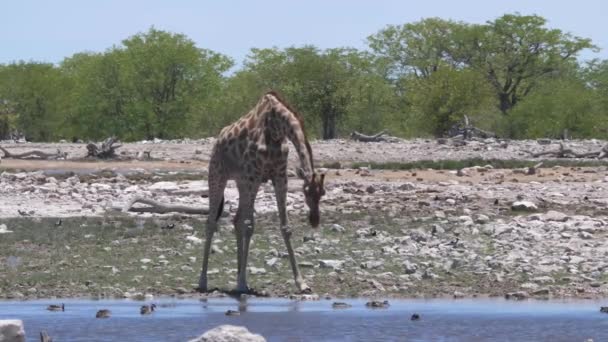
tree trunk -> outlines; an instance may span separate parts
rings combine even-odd
[[[336,137],[336,119],[334,113],[330,112],[323,114],[323,132],[322,136],[324,140],[333,139],[337,138]]]
[[[500,106],[500,110],[503,114],[507,114],[508,110],[510,110],[511,109],[513,105],[511,101],[510,97],[508,93],[501,93],[499,94]]]

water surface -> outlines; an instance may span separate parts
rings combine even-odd
[[[211,299],[207,301],[161,299],[153,301],[160,307],[150,316],[141,316],[138,311],[143,302],[126,300],[62,300],[8,301],[0,302],[0,319],[17,318],[24,321],[28,341],[37,341],[39,332],[44,329],[57,341],[186,341],[219,324],[245,325],[250,331],[261,334],[271,341],[585,341],[590,338],[596,341],[608,341],[608,314],[599,313],[600,301],[529,301],[515,302],[498,299],[440,300],[392,300],[389,309],[367,309],[364,300],[343,300],[353,306],[349,309],[336,310],[331,307],[332,301],[301,302],[278,299],[249,299],[246,303],[231,299]],[[101,308],[113,311],[110,319],[95,319],[95,313]],[[48,305],[65,303],[66,312],[52,312],[45,310]],[[227,309],[243,311],[240,316],[228,316],[224,314]],[[410,321],[413,312],[422,316],[420,321]]]

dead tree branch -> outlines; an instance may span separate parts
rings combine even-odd
[[[157,201],[145,198],[140,197],[136,197],[127,203],[122,210],[124,212],[136,212],[141,213],[145,212],[150,213],[157,213],[162,214],[171,212],[175,212],[189,214],[208,214],[209,210],[208,207],[193,207],[181,205],[175,205],[171,204],[161,203]],[[149,207],[133,207],[137,203],[145,204]]]
[[[115,150],[123,146],[119,142],[116,137],[108,137],[99,147],[93,143],[89,143],[86,147],[88,152],[87,153],[86,158],[90,157],[102,159],[108,159],[115,158],[116,156]],[[120,144],[113,145],[118,142]]]
[[[491,138],[497,138],[497,135],[493,132],[487,131],[479,128],[472,125],[467,115],[463,115],[463,122],[455,124],[448,132],[448,137],[453,138],[458,136],[462,136],[466,140],[476,137],[484,139]]]
[[[4,153],[4,158],[19,159],[41,159],[45,160],[52,159],[64,159],[67,157],[67,153],[59,150],[55,153],[48,153],[37,150],[31,151],[26,152],[17,154],[9,152],[8,150],[0,146],[0,150]]]
[[[356,131],[351,132],[350,137],[354,140],[364,142],[384,142],[388,141],[387,136],[386,138],[387,132],[388,131],[384,130],[374,135],[367,135],[360,133]]]

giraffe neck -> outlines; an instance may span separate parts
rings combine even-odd
[[[309,181],[311,180],[314,173],[314,167],[311,148],[309,143],[303,134],[301,135],[305,138],[301,139],[297,133],[289,136],[289,140],[293,143],[298,154],[300,162],[300,166],[306,179]]]
[[[275,96],[271,94],[272,95],[268,95],[273,111],[279,115],[275,116],[281,121],[278,126],[282,126],[282,131],[285,137],[291,141],[295,148],[300,162],[300,166],[306,179],[310,181],[314,173],[314,166],[312,152],[311,148],[306,136],[301,118]]]

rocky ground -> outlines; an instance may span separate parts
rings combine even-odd
[[[542,145],[535,141],[507,142],[488,140],[461,146],[418,140],[395,143],[358,143],[339,141],[313,143],[317,165],[332,166],[327,172],[327,194],[322,203],[322,227],[315,231],[307,227],[299,180],[291,178],[288,202],[298,260],[308,282],[319,295],[384,297],[506,295],[513,299],[559,297],[605,297],[608,292],[606,216],[608,172],[605,166],[573,166],[572,162],[549,160],[534,175],[521,168],[494,168],[492,164],[509,167],[504,161],[531,159],[526,151],[556,150],[558,144]],[[121,149],[125,156],[135,156],[140,151],[150,151],[155,161],[88,162],[71,157],[84,148],[82,144],[32,144],[4,145],[16,153],[37,149],[52,152],[58,148],[69,153],[67,161],[28,161],[2,159],[0,179],[0,266],[0,298],[16,298],[93,295],[98,296],[136,297],[147,293],[191,295],[198,278],[205,217],[180,214],[134,214],[119,211],[133,197],[146,197],[162,202],[206,206],[205,170],[212,140],[193,141],[126,144]],[[250,284],[257,289],[273,295],[289,295],[294,289],[288,261],[279,231],[272,187],[266,184],[260,191],[256,202],[257,222],[250,259]],[[234,286],[236,275],[235,246],[230,217],[224,218],[214,243],[209,284],[225,289]],[[415,168],[417,161],[436,160],[448,161],[482,159],[478,166],[451,170]],[[606,142],[594,141],[568,142],[568,147],[581,151],[599,150]],[[230,182],[226,193],[228,217],[234,214],[239,193]],[[361,167],[367,163],[397,166],[407,164],[408,170],[384,170]]]

